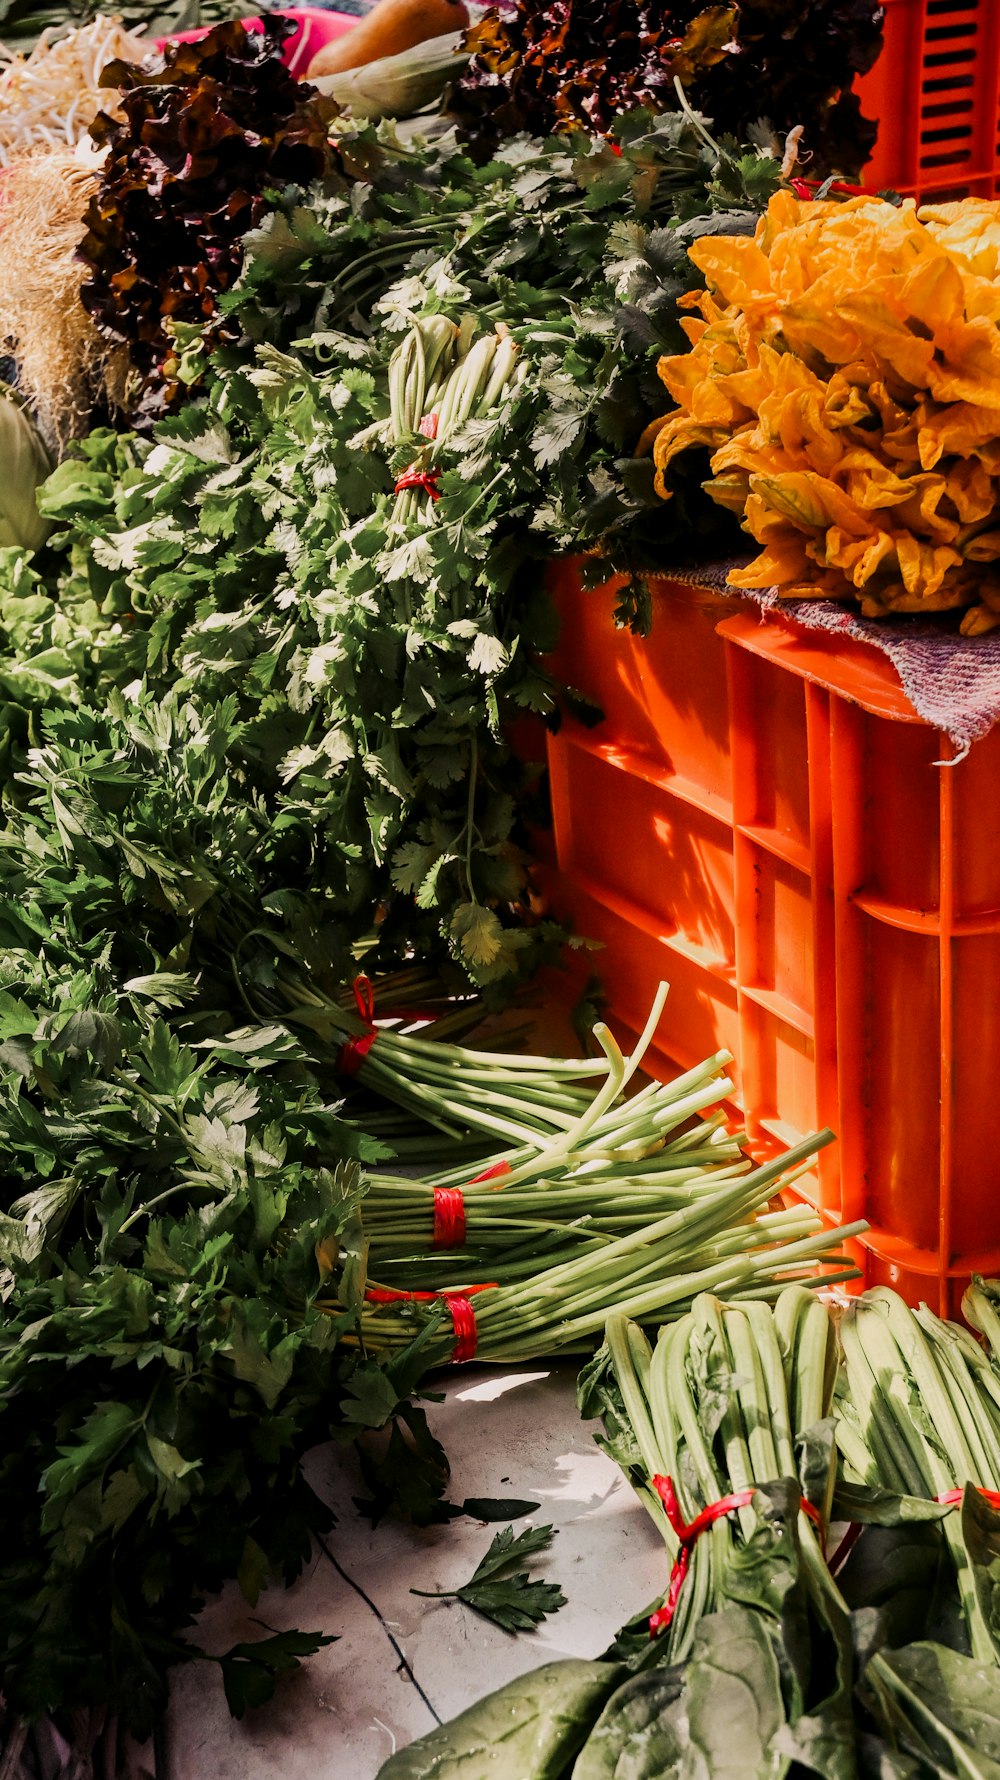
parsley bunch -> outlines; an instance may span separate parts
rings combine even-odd
[[[0,1297],[0,1507],[8,1533],[0,1563],[0,1660],[7,1711],[27,1717],[104,1707],[143,1738],[165,1704],[168,1665],[200,1654],[184,1637],[203,1596],[236,1574],[251,1602],[270,1575],[292,1580],[331,1517],[301,1476],[302,1454],[335,1426],[350,1434],[385,1421],[397,1401],[390,1374],[365,1361],[351,1342],[364,1276],[357,1157],[380,1153],[343,1122],[294,1040],[280,1028],[239,1029],[195,1011],[194,985],[181,972],[164,970],[121,983],[104,948],[70,915],[48,948],[38,946],[45,901],[30,894],[26,871],[6,848],[0,860]],[[263,1697],[285,1660],[316,1645],[308,1638],[265,1661],[222,1652],[230,1698]],[[340,1318],[321,1313],[315,1298],[335,1275],[345,1294]]]

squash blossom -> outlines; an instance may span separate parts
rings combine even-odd
[[[1000,203],[975,199],[922,207],[862,196],[846,202],[809,202],[782,191],[774,196],[753,237],[700,239],[689,250],[709,289],[683,299],[690,352],[660,360],[659,375],[678,406],[644,434],[642,448],[653,450],[659,494],[670,498],[669,469],[675,456],[696,445],[710,448],[712,479],[705,485],[715,500],[737,512],[762,552],[729,578],[734,587],[776,588],[783,597],[850,597],[868,617],[966,608],[961,630],[975,635],[1000,624],[1000,439]]]

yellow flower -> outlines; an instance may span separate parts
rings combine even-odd
[[[787,596],[854,597],[870,615],[972,606],[965,628],[973,635],[1000,622],[1000,572],[981,594],[977,564],[1000,562],[1000,202],[973,200],[917,208],[864,196],[840,202],[804,202],[781,191],[751,238],[705,238],[689,250],[710,288],[684,298],[690,352],[664,357],[658,370],[677,407],[643,437],[655,458],[659,493],[670,498],[669,467],[677,455],[696,445],[712,450],[709,491],[720,505],[734,509],[762,550],[755,561],[730,577],[735,587],[777,586]]]

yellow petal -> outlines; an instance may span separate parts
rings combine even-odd
[[[727,304],[737,304],[743,310],[772,300],[768,259],[754,240],[746,237],[702,237],[689,248],[689,257]]]

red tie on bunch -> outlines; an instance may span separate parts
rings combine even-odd
[[[339,1050],[336,1067],[339,1073],[353,1077],[357,1075],[378,1034],[374,1021],[375,1013],[375,998],[373,985],[367,975],[363,973],[355,977],[352,988],[357,1013],[368,1029],[358,1038],[348,1037]],[[389,1021],[396,1020],[409,1024],[422,1020],[430,1021],[436,1018],[436,1011],[414,1008],[383,1011],[382,1018]]]
[[[809,201],[815,198],[819,183],[793,177],[789,183],[795,195],[802,201]],[[866,188],[841,181],[832,181],[828,189],[832,195],[853,196],[867,196],[872,195]]]
[[[749,1487],[730,1494],[707,1506],[689,1523],[684,1523],[673,1482],[669,1477],[658,1475],[651,1480],[663,1504],[668,1521],[679,1542],[679,1549],[674,1561],[664,1605],[649,1618],[650,1638],[669,1627],[675,1615],[682,1588],[688,1572],[694,1547],[700,1535],[719,1520],[751,1503],[756,1489]],[[822,1521],[818,1509],[802,1497],[799,1505],[822,1533]]]
[[[356,1006],[359,1016],[369,1029],[359,1038],[348,1037],[339,1050],[336,1067],[339,1073],[352,1077],[357,1075],[377,1036],[377,1029],[374,1024],[374,991],[370,979],[363,973],[355,978],[352,986]]]
[[[938,1504],[949,1506],[961,1505],[965,1492],[964,1488],[956,1488],[937,1495],[934,1499]],[[979,1494],[995,1512],[1000,1512],[1000,1492],[975,1486]]]
[[[469,1362],[474,1358],[478,1347],[478,1331],[472,1299],[475,1294],[497,1288],[497,1281],[465,1287],[464,1292],[435,1292],[407,1291],[376,1287],[369,1288],[364,1295],[367,1302],[376,1306],[402,1302],[432,1302],[443,1300],[451,1317],[455,1340],[451,1358],[453,1363]]]
[[[412,464],[396,482],[394,493],[399,493],[409,489],[420,489],[436,502],[441,498],[437,485],[441,472],[440,468],[432,466],[423,470]],[[432,442],[437,436],[439,415],[436,411],[421,420],[418,431]]]
[[[463,1247],[466,1240],[466,1218],[464,1196],[464,1189],[436,1187],[433,1191],[434,1217],[434,1247],[440,1249]],[[510,1162],[499,1161],[472,1178],[470,1185],[499,1179],[511,1173]]]

